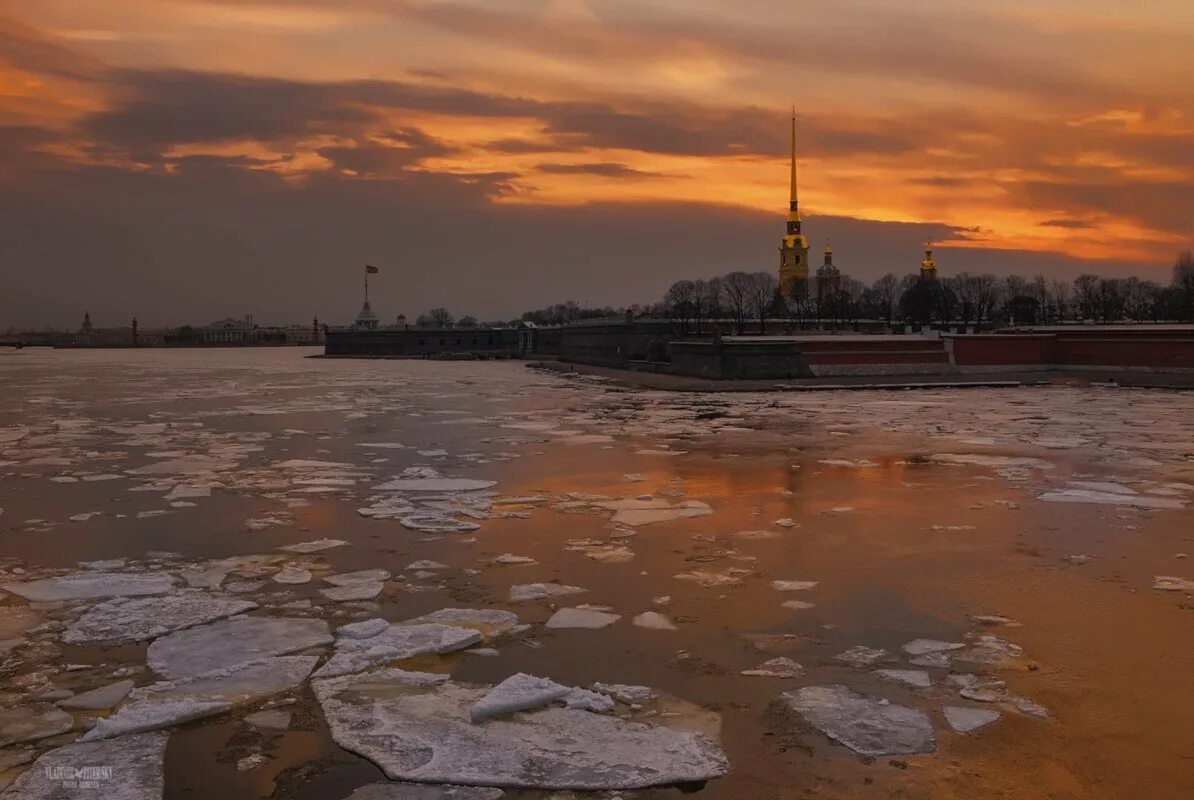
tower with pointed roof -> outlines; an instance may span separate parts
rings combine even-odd
[[[835,293],[840,290],[841,282],[841,272],[832,262],[832,249],[827,245],[824,250],[824,264],[816,271],[816,279],[818,286],[818,295],[822,295],[828,292]]]
[[[922,279],[933,280],[937,279],[937,267],[932,255],[933,250],[930,242],[926,242],[925,257],[921,265],[920,275]]]
[[[808,257],[808,242],[802,231],[801,217],[798,204],[796,149],[796,118],[793,110],[791,138],[790,196],[785,235],[780,244],[780,267],[779,278],[781,288],[786,295],[807,293],[809,272]]]

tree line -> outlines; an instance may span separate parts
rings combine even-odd
[[[1118,322],[1123,321],[1194,321],[1194,255],[1186,251],[1177,257],[1168,286],[1135,277],[1113,278],[1084,273],[1071,282],[1042,275],[1029,279],[1016,275],[973,274],[965,272],[947,278],[926,277],[916,273],[901,277],[889,272],[869,285],[844,274],[781,287],[774,273],[740,271],[705,280],[675,281],[653,311],[672,320],[682,335],[701,335],[711,330],[714,321],[731,320],[737,333],[765,333],[768,320],[781,319],[801,327],[813,324],[851,325],[863,320],[922,325],[937,323],[1047,325],[1070,321]]]
[[[586,320],[633,316],[671,319],[680,335],[703,335],[729,320],[736,333],[766,333],[768,321],[780,319],[799,327],[818,325],[848,326],[866,319],[887,324],[985,324],[1047,325],[1070,321],[1194,321],[1194,254],[1187,251],[1176,257],[1169,285],[1135,277],[1113,278],[1084,273],[1071,281],[1039,275],[1032,278],[963,272],[949,277],[926,278],[917,273],[901,276],[889,272],[868,285],[843,273],[825,282],[811,276],[807,284],[793,284],[782,290],[774,273],[736,271],[708,279],[675,281],[658,302],[620,307],[587,307],[570,300],[523,313],[517,321],[480,323],[475,317],[454,318],[446,309],[436,308],[416,318],[417,327],[502,327],[522,321],[543,325],[562,325]]]

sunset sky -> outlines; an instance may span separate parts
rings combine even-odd
[[[915,270],[925,238],[936,240],[942,275],[965,271],[1128,274],[1166,280],[1176,252],[1194,246],[1194,8],[1190,0],[1045,0],[802,1],[792,0],[523,0],[282,0],[260,4],[238,0],[0,0],[0,325],[75,325],[87,309],[101,326],[123,324],[136,313],[145,325],[194,324],[251,312],[262,322],[350,321],[359,306],[361,264],[377,263],[374,305],[384,321],[439,306],[492,319],[567,298],[596,305],[650,302],[679,277],[705,277],[735,269],[775,271],[786,205],[788,115],[797,106],[804,227],[815,254],[831,242],[840,268],[862,279]]]

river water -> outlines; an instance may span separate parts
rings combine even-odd
[[[730,770],[698,790],[701,798],[1186,798],[1194,796],[1194,582],[1194,473],[1194,406],[1188,393],[1067,385],[1005,389],[686,394],[629,390],[591,378],[542,373],[517,362],[324,360],[301,348],[173,351],[21,351],[0,353],[0,585],[24,584],[87,569],[173,576],[224,564],[228,582],[210,593],[251,599],[262,614],[326,620],[331,629],[361,619],[407,620],[444,608],[505,609],[530,626],[485,648],[400,663],[469,684],[494,684],[519,671],[578,687],[599,682],[650,686],[676,702],[672,724],[721,742]],[[163,765],[165,798],[339,798],[386,777],[378,765],[335,744],[308,681],[286,693],[172,727]],[[62,632],[99,600],[38,601],[14,593],[0,596],[4,708],[45,708],[60,691],[84,692],[125,677],[150,685],[146,642],[67,644]],[[837,685],[927,714],[935,736],[934,753],[863,757],[826,736],[777,699],[804,687]],[[901,647],[917,638],[972,646],[990,635],[1012,654],[996,666],[917,665]],[[368,569],[391,573],[374,600],[332,601],[325,576]],[[69,743],[110,710],[72,713],[73,729],[3,748],[27,761]],[[558,608],[587,604],[620,618],[600,629],[545,627]],[[998,720],[969,734],[952,731],[941,714],[946,705],[998,711]],[[511,603],[510,587],[538,583],[576,585],[584,594]],[[959,674],[1005,682],[986,703],[958,697]],[[784,678],[741,675],[780,656],[801,664],[801,675]],[[887,651],[870,666],[849,665],[835,657],[858,646]],[[924,669],[931,686],[911,687],[874,671]],[[280,730],[244,720],[264,707],[290,713]],[[345,544],[305,555],[278,549],[327,537]],[[675,787],[593,797],[678,798]],[[307,583],[283,584],[271,579],[283,567],[313,575]],[[509,798],[572,796],[508,788]],[[0,773],[6,784],[28,763]]]

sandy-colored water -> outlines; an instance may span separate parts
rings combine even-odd
[[[334,626],[366,615],[401,621],[444,607],[506,608],[535,626],[527,639],[500,644],[495,658],[459,654],[418,663],[464,682],[492,683],[520,670],[575,686],[599,681],[648,685],[717,713],[731,772],[696,795],[709,798],[1186,798],[1194,796],[1194,606],[1187,593],[1152,589],[1156,574],[1194,580],[1194,422],[1190,394],[1066,386],[997,390],[696,395],[628,391],[529,370],[521,364],[318,360],[290,350],[30,352],[0,353],[0,582],[62,572],[85,560],[126,558],[132,570],[152,551],[170,551],[169,570],[211,559],[274,553],[281,546],[330,536],[350,543],[309,558],[323,572],[383,567],[398,576],[417,558],[448,565],[433,577],[390,580],[373,609],[324,602],[320,581],[257,591],[263,613],[299,598]],[[292,726],[284,732],[255,729],[241,720],[252,708],[178,727],[172,732],[165,765],[167,798],[337,798],[384,776],[375,765],[334,745],[308,687],[291,694]],[[958,641],[974,633],[994,633],[1024,648],[1025,656],[1000,674],[1009,690],[1049,709],[1043,719],[1000,705],[1000,720],[968,736],[948,730],[939,709],[958,700],[936,669],[931,690],[908,689],[832,659],[857,644],[892,651],[916,637]],[[862,759],[776,710],[775,697],[802,686],[837,683],[927,712],[937,733],[935,754]],[[421,464],[450,477],[491,480],[501,497],[540,495],[545,501],[492,509],[529,511],[529,518],[488,515],[475,533],[432,534],[357,513],[379,495],[373,487]],[[115,668],[144,665],[145,645],[70,647],[51,629],[23,632],[3,663],[4,706],[18,706],[49,685],[81,690],[106,683]],[[610,605],[623,619],[602,630],[543,629],[554,608],[548,602],[506,603],[510,585],[555,580],[590,589],[574,601]],[[604,510],[561,506],[570,493],[705,502],[711,515],[642,525],[625,536]],[[1040,494],[1106,482],[1169,507],[1041,501]],[[806,667],[800,679],[748,678],[738,674],[780,654]],[[598,561],[568,540],[593,540],[630,551],[627,560]],[[694,570],[722,573],[743,570],[731,584],[711,587],[673,577]],[[164,497],[176,485],[211,484],[211,494],[174,506]],[[636,628],[630,618],[652,609],[672,619],[674,632]],[[809,591],[777,593],[771,580],[817,581]],[[280,465],[295,458],[343,465],[300,472]],[[985,628],[970,617],[1002,614],[1020,625]],[[70,621],[78,607],[38,609],[49,620]],[[264,765],[238,772],[236,761],[255,752],[268,757]],[[534,558],[533,565],[495,565],[503,552]],[[672,798],[671,787],[620,796]],[[71,741],[70,734],[38,743],[39,751]],[[141,468],[168,462],[180,465],[149,475]],[[794,598],[814,605],[799,611],[780,606]],[[742,531],[771,531],[773,538],[738,537]]]

